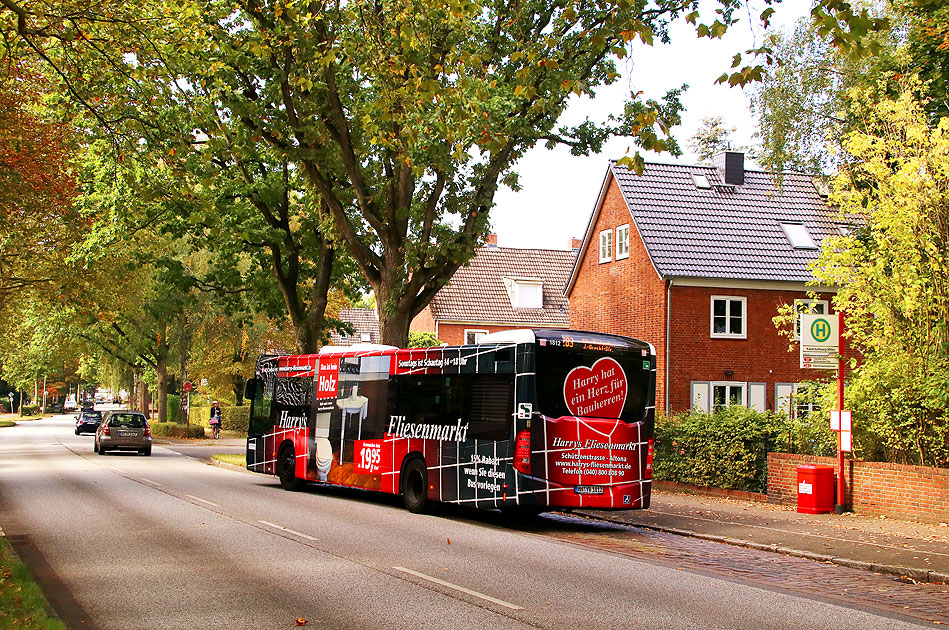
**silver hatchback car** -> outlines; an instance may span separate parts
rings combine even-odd
[[[95,434],[94,452],[103,455],[109,450],[136,450],[143,455],[147,456],[151,455],[152,435],[144,413],[132,411],[108,411],[104,417]]]

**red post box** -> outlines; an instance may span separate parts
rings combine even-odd
[[[835,492],[834,485],[835,481],[834,468],[828,465],[802,465],[797,467],[797,484],[798,492],[797,511],[801,513],[816,514],[834,512]]]

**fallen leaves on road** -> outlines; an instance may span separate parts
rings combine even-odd
[[[298,617],[295,622],[295,626],[299,627],[300,626],[304,626],[308,624],[308,620],[307,619],[303,617]]]

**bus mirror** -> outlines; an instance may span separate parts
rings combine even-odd
[[[258,385],[262,382],[258,379],[248,379],[245,383],[245,389],[244,398],[248,400],[254,400],[258,389]]]

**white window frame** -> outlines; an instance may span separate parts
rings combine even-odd
[[[747,407],[748,383],[735,381],[713,381],[709,383],[709,404],[710,410],[714,412],[716,408],[715,403],[715,387],[735,388],[739,388],[741,393],[739,399],[735,404]],[[726,396],[725,407],[731,406],[730,399],[728,395],[728,389],[726,389]]]
[[[800,315],[803,313],[809,313],[829,315],[829,300],[809,299],[795,299],[793,304],[794,308],[794,340],[800,341]],[[810,310],[809,306],[823,306],[823,311]]]
[[[708,413],[711,407],[709,382],[705,381],[692,381],[690,384],[690,408],[695,411],[699,411]]]
[[[616,260],[627,259],[629,256],[629,241],[630,227],[628,223],[617,227],[616,230],[616,254],[615,256]]]
[[[535,309],[543,309],[543,282],[530,282],[514,280],[514,308]],[[525,304],[522,295],[522,289],[527,288],[536,288],[536,295],[538,298],[537,303]]]
[[[464,329],[464,335],[465,345],[474,344],[478,343],[481,336],[489,334],[489,331],[485,329]],[[473,334],[478,335],[473,341],[469,342],[468,340],[469,334]]]
[[[789,242],[794,249],[818,249],[818,246],[807,227],[803,222],[781,222],[780,224]]]
[[[747,339],[748,321],[747,298],[738,296],[713,295],[710,299],[710,337],[721,339]],[[726,303],[726,333],[715,333],[715,302],[723,299]],[[740,302],[742,306],[741,327],[741,333],[735,333],[727,332],[730,330],[731,306],[731,302]]]
[[[613,233],[613,229],[601,230],[599,236],[599,263],[607,263],[612,261],[612,249],[613,245],[612,241]]]

